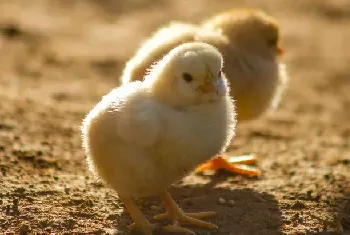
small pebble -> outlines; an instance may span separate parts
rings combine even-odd
[[[235,205],[235,201],[233,200],[228,200],[228,205],[232,207],[233,206]]]
[[[70,193],[70,189],[67,185],[64,190],[66,194],[69,194]]]
[[[219,196],[218,202],[221,206],[222,205],[226,204],[226,200],[224,198],[220,197]]]

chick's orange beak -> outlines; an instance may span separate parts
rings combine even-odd
[[[216,84],[213,82],[208,82],[210,83],[206,83],[203,85],[199,86],[199,90],[203,92],[209,93],[210,92],[216,92],[217,94],[218,90]]]
[[[276,48],[276,53],[278,56],[282,56],[284,53],[283,49],[278,45]]]

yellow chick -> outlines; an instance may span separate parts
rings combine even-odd
[[[234,105],[230,97],[226,78],[221,71],[223,62],[222,56],[218,50],[206,43],[185,43],[173,49],[154,66],[143,82],[138,81],[126,84],[113,90],[103,98],[90,112],[83,121],[82,128],[83,147],[86,153],[90,170],[117,192],[134,221],[129,229],[138,229],[147,235],[151,235],[155,226],[149,223],[133,201],[133,197],[138,197],[158,195],[164,203],[167,213],[156,216],[155,219],[170,219],[173,223],[167,226],[159,227],[160,230],[170,232],[181,232],[187,234],[194,234],[191,230],[181,227],[180,224],[188,224],[204,228],[218,228],[214,225],[199,219],[214,215],[214,212],[184,213],[166,191],[169,186],[194,170],[196,166],[225,151],[234,135],[235,123],[235,116]]]
[[[218,30],[229,39],[229,43],[214,44],[222,53],[225,59],[225,66],[224,71],[229,79],[231,85],[231,95],[236,99],[236,109],[238,122],[254,120],[261,116],[268,110],[273,110],[278,106],[287,83],[288,77],[286,71],[286,66],[282,62],[278,61],[278,57],[284,54],[280,46],[280,34],[278,21],[261,10],[251,9],[235,9],[217,15],[203,23],[200,27],[210,30]],[[258,169],[243,164],[253,164],[256,160],[253,155],[243,155],[245,156],[227,158],[219,157],[198,167],[196,171],[203,171],[209,169],[225,169],[233,172],[255,176],[262,174]]]
[[[287,77],[284,64],[278,61],[278,56],[284,54],[279,44],[280,40],[279,26],[276,20],[262,11],[254,9],[235,9],[218,15],[198,25],[179,23],[173,23],[159,30],[148,40],[144,43],[133,58],[128,61],[122,76],[122,84],[141,79],[147,73],[147,69],[175,46],[184,42],[199,41],[209,43],[217,47],[225,59],[225,66],[222,70],[227,76],[231,89],[231,94],[236,102],[237,122],[256,119],[266,111],[277,107],[286,85]],[[254,163],[256,159],[251,155],[237,157],[219,157],[197,168],[197,172],[209,169],[218,169],[223,168],[232,172],[250,175],[260,175],[261,173],[258,169],[244,165]]]
[[[280,99],[281,90],[283,90],[287,80],[284,64],[278,61],[278,56],[282,55],[283,51],[280,46],[280,35],[278,22],[273,18],[262,11],[251,9],[239,9],[220,14],[205,22],[201,27],[214,30],[219,30],[224,35],[229,38],[229,44],[223,44],[215,45],[222,53],[225,59],[225,66],[224,71],[227,75],[232,86],[231,93],[236,98],[237,116],[239,121],[244,121],[256,119],[272,106],[275,107]]]

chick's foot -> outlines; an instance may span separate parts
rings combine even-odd
[[[159,195],[164,203],[165,207],[166,207],[167,213],[161,214],[154,217],[154,219],[158,220],[169,219],[171,220],[173,224],[162,228],[162,231],[173,232],[178,232],[188,234],[194,234],[194,232],[188,229],[184,228],[180,226],[182,224],[195,226],[201,228],[210,229],[214,229],[219,228],[214,224],[199,220],[206,217],[212,216],[216,214],[215,212],[210,212],[188,213],[184,213],[182,209],[175,202],[167,191],[166,191]]]
[[[128,226],[128,230],[136,230],[140,231],[145,235],[153,235],[152,231],[154,230],[155,226],[149,223],[149,222],[142,213],[141,211],[135,204],[131,198],[120,198],[123,202],[127,210],[130,214],[134,222],[134,223]]]
[[[261,171],[253,166],[249,166],[250,164],[254,164],[256,161],[256,157],[253,155],[241,155],[243,156],[239,156],[227,157],[219,156],[209,161],[198,166],[196,169],[197,172],[202,172],[208,170],[217,170],[222,169],[231,172],[243,175],[252,176],[257,176],[261,175]]]
[[[180,211],[174,215],[171,215],[168,213],[161,214],[153,217],[155,220],[159,220],[168,219],[172,220],[174,226],[173,227],[183,228],[177,226],[181,224],[190,225],[202,228],[209,229],[217,228],[218,227],[214,224],[210,223],[200,220],[200,219],[215,215],[217,213],[213,212],[209,212],[189,213],[184,213],[180,208]],[[172,229],[174,228],[170,228],[168,229]]]
[[[209,217],[216,215],[216,213],[214,212],[198,212],[196,213],[184,213],[185,215],[195,219],[201,219]],[[153,219],[158,220],[170,219],[170,216],[168,212],[166,213],[160,214],[153,217]]]

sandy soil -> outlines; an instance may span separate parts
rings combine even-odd
[[[219,225],[218,231],[195,230],[197,234],[255,235],[294,234],[350,234],[350,153],[349,149],[350,133],[350,45],[350,2],[346,0],[329,1],[325,0],[304,1],[300,0],[280,1],[267,0],[249,1],[180,0],[168,1],[56,0],[7,0],[0,3],[0,232],[20,234],[55,233],[59,234],[88,233],[101,234],[126,233],[125,226],[131,222],[115,192],[96,182],[88,171],[81,145],[79,126],[83,117],[102,95],[118,85],[118,78],[126,60],[133,54],[140,42],[159,26],[171,20],[183,20],[196,22],[219,11],[238,6],[250,6],[261,7],[280,20],[282,26],[283,44],[291,77],[290,85],[279,110],[253,123],[243,123],[239,125],[237,138],[233,142],[233,154],[256,153],[259,158],[258,166],[262,169],[263,175],[257,179],[222,173],[215,176],[191,175],[171,188],[172,195],[186,211],[213,210],[219,214],[209,220]],[[164,210],[156,198],[138,200],[140,205],[148,217]]]

